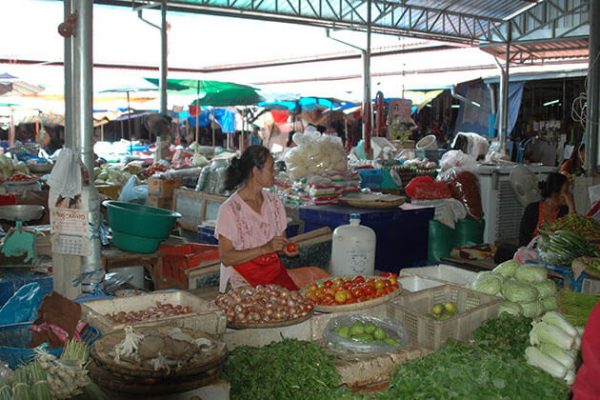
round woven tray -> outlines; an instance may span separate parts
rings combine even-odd
[[[237,329],[258,329],[275,328],[289,326],[298,324],[307,320],[312,317],[313,312],[312,311],[305,316],[298,318],[284,321],[274,322],[252,323],[247,323],[245,324],[233,322],[228,322],[227,325],[228,328]]]
[[[325,313],[352,311],[360,310],[370,308],[387,302],[398,296],[402,291],[401,285],[400,288],[384,296],[363,302],[350,304],[334,305],[314,305],[314,311]],[[331,280],[331,277],[316,281],[315,283],[319,284],[327,280]],[[350,276],[344,276],[334,277],[333,279],[338,278],[346,278],[355,277],[352,275]],[[386,279],[381,277],[364,277],[367,279],[371,278]],[[306,292],[306,288],[302,288],[302,293]]]
[[[404,196],[400,196],[388,194],[349,194],[338,199],[340,203],[359,208],[396,208],[405,203],[406,199]]]
[[[222,342],[216,340],[209,335],[200,331],[183,328],[181,330],[196,339],[201,338],[205,338],[216,342],[216,347],[199,359],[187,361],[179,370],[163,371],[165,370],[156,371],[148,365],[131,362],[125,360],[115,361],[113,356],[109,354],[113,351],[114,347],[123,340],[126,333],[122,330],[107,334],[94,343],[91,349],[90,354],[99,367],[112,373],[125,376],[132,378],[137,378],[172,379],[178,377],[183,377],[193,375],[198,375],[219,365],[223,362],[227,354],[226,345]],[[166,334],[172,327],[164,326],[166,327],[136,327],[135,331],[144,335]]]

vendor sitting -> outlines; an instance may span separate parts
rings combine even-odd
[[[551,224],[561,217],[576,212],[573,195],[569,189],[569,185],[568,178],[564,175],[557,173],[550,173],[546,181],[538,183],[541,191],[542,200],[530,204],[526,207],[520,224],[519,246],[527,246],[532,239],[538,235],[540,227],[545,224]]]
[[[234,158],[226,172],[225,186],[229,190],[238,189],[219,208],[215,232],[215,236],[218,240],[221,262],[220,291],[225,292],[229,285],[234,288],[249,284],[253,286],[275,284],[293,290],[298,289],[282,264],[277,253],[282,252],[289,256],[295,256],[287,251],[288,242],[285,236],[287,221],[286,213],[283,205],[276,194],[264,190],[273,186],[275,173],[273,157],[267,148],[259,145],[254,145],[247,148],[239,159]]]

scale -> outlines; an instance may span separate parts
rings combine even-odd
[[[36,205],[6,205],[0,207],[0,220],[15,221],[15,227],[10,229],[2,241],[2,246],[1,253],[7,257],[19,257],[25,255],[24,263],[28,263],[37,259],[36,242],[36,232],[25,227],[23,227],[23,223],[41,218],[45,210],[44,206]]]

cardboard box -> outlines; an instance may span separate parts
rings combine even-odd
[[[152,207],[166,209],[171,211],[173,206],[173,202],[172,198],[164,198],[154,195],[148,195],[146,203],[147,206]]]
[[[148,194],[154,196],[162,198],[172,199],[174,190],[178,188],[183,184],[180,178],[169,180],[150,177],[147,179],[148,189]]]

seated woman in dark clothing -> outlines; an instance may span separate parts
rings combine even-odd
[[[569,189],[569,183],[566,176],[558,173],[551,173],[545,182],[540,182],[539,187],[541,191],[542,200],[530,204],[526,207],[520,224],[519,246],[526,246],[534,237],[538,235],[539,228],[543,225],[552,223],[559,218],[571,213],[575,213],[574,199],[572,194]]]

